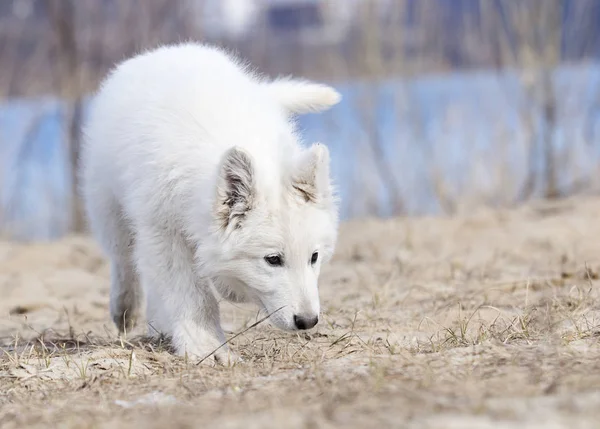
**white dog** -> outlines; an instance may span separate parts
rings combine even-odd
[[[254,302],[271,315],[271,323],[284,330],[292,331],[312,328],[317,324],[320,308],[317,282],[321,266],[331,258],[337,238],[338,210],[329,175],[329,151],[319,143],[303,149],[293,123],[294,114],[324,111],[339,102],[340,94],[326,85],[289,79],[267,80],[251,72],[247,67],[218,48],[191,43],[162,47],[136,56],[116,66],[100,87],[84,130],[81,164],[82,194],[91,229],[111,260],[110,314],[121,332],[134,328],[144,311],[141,306],[146,299],[145,315],[150,335],[160,333],[170,337],[176,353],[204,357],[225,342],[215,291],[230,302]],[[229,355],[228,347],[222,347],[214,356],[222,362]]]

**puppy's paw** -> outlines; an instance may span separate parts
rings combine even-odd
[[[190,330],[185,330],[186,335],[180,335],[174,338],[173,345],[176,353],[180,356],[186,356],[189,361],[197,364],[213,366],[215,365],[226,366],[230,366],[243,361],[236,353],[231,351],[227,344],[224,344],[225,340],[212,335],[208,331],[201,329],[197,329],[193,331],[193,335],[190,335]]]
[[[219,366],[230,367],[243,362],[243,359],[238,355],[225,346],[216,351],[212,350],[202,355],[195,353],[187,356],[191,363],[198,365],[214,367]]]

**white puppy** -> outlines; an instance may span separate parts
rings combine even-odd
[[[170,337],[176,353],[203,357],[225,342],[215,291],[233,302],[254,302],[271,315],[273,325],[289,331],[311,328],[317,324],[320,308],[317,282],[322,264],[329,260],[334,250],[338,226],[337,206],[330,180],[328,149],[319,143],[303,149],[291,118],[296,114],[324,111],[340,101],[339,93],[325,85],[289,79],[269,80],[258,76],[221,49],[192,43],[161,47],[134,57],[118,65],[101,85],[84,128],[81,167],[82,194],[91,229],[110,259],[112,275],[110,313],[120,331],[132,329],[143,314],[142,305],[146,299],[145,315],[150,334],[162,333]],[[215,356],[219,360],[226,359],[228,348],[223,346]]]

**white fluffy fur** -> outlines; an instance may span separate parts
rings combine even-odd
[[[330,183],[328,150],[324,145],[301,146],[292,121],[293,114],[324,111],[339,101],[339,94],[328,86],[289,79],[271,82],[252,73],[238,61],[218,48],[190,43],[161,47],[124,61],[105,79],[96,97],[84,131],[81,178],[83,196],[90,227],[110,259],[112,275],[110,301],[111,316],[121,331],[133,328],[144,312],[150,333],[170,336],[176,353],[202,357],[224,343],[216,292],[234,302],[253,302],[266,312],[277,311],[269,320],[283,330],[295,330],[294,317],[315,318],[320,312],[317,282],[321,265],[332,257],[337,235],[337,207]],[[271,266],[264,257],[281,253],[284,266]],[[215,355],[223,360],[228,352],[225,346]],[[311,264],[313,252],[318,251],[317,263]]]

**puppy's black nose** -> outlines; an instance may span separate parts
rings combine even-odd
[[[294,315],[294,322],[297,329],[301,330],[305,330],[313,328],[318,322],[318,316],[310,317],[306,317],[298,315]]]

